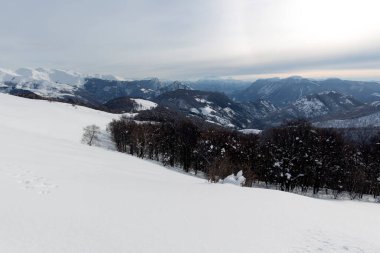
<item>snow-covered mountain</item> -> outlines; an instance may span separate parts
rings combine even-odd
[[[68,95],[71,96],[75,95],[76,91],[82,87],[88,78],[100,78],[106,80],[121,80],[120,78],[110,75],[86,75],[71,71],[55,69],[35,68],[37,69],[27,68],[20,68],[14,71],[4,69],[0,69],[0,82],[2,85],[1,89],[4,91],[14,89],[30,91],[38,95],[46,97],[63,97]]]
[[[380,225],[380,205],[353,201],[340,201],[315,199],[294,194],[266,189],[243,188],[224,184],[210,184],[205,180],[173,171],[151,162],[103,148],[86,146],[80,143],[83,127],[92,124],[99,125],[104,132],[107,123],[119,115],[112,114],[77,106],[52,102],[25,99],[0,93],[0,197],[1,201],[0,216],[0,252],[15,253],[40,253],[89,252],[93,253],[116,252],[174,252],[183,253],[206,252],[228,253],[233,252],[297,253],[312,252],[334,252],[338,253],[355,252],[380,253],[379,231]]]
[[[175,82],[169,83],[170,84],[163,86],[165,87],[160,88],[160,93],[163,94],[163,93],[178,90],[180,89],[185,90],[191,90],[193,89],[189,86],[183,83],[178,81],[173,81]]]
[[[351,96],[344,95],[340,93],[333,91],[328,91],[306,96],[297,100],[289,107],[284,109],[289,113],[296,117],[309,119],[318,117],[329,114],[336,113],[340,113],[350,111],[356,108],[365,105]]]
[[[352,110],[341,113],[329,115],[318,120],[313,124],[318,127],[333,128],[353,128],[370,127],[374,129],[380,127],[380,100],[367,105],[361,106]]]
[[[293,112],[295,116],[306,118],[313,118],[322,116],[330,113],[343,112],[351,110],[359,106],[362,106],[363,104],[355,99],[351,96],[344,95],[340,93],[333,91],[329,91],[323,92],[317,94],[309,95],[300,99],[293,103]]]
[[[284,106],[304,96],[322,91],[320,84],[315,81],[307,79],[300,77],[291,77],[283,79],[277,78],[264,79],[260,79],[254,82],[251,86],[244,90],[238,92],[233,95],[237,100],[244,101],[256,101],[261,99],[269,101],[277,106]]]
[[[197,119],[229,128],[236,128],[238,129],[250,127],[261,127],[262,125],[260,121],[265,115],[278,109],[266,101],[252,102],[244,104],[234,102],[224,94],[215,92],[210,92],[185,89],[179,89],[166,92],[150,100],[130,97],[128,96],[114,98],[101,105],[109,112],[120,113],[126,112],[133,113],[143,110],[155,110],[149,113],[144,113],[143,120],[154,120],[158,114],[169,113],[179,114],[184,117],[189,117],[196,120]]]
[[[185,90],[181,89],[176,91],[167,92],[159,96],[154,100],[160,105],[171,109],[172,110],[179,111],[189,116],[204,119],[204,120],[228,127],[247,128],[251,123],[250,116],[247,110],[239,104],[234,102],[225,95],[221,93],[192,90]]]
[[[271,103],[269,101],[263,100],[257,100],[259,101],[242,103],[243,107],[251,114],[253,118],[258,119],[262,119],[266,117],[268,115],[276,112],[279,111],[279,108],[275,106]]]
[[[180,96],[174,99],[179,101],[181,92],[175,93],[178,91],[189,91],[193,89],[188,86],[178,81],[170,82],[163,82],[156,78],[143,80],[125,81],[109,77],[105,78],[100,76],[96,77],[87,75],[83,75],[72,71],[68,71],[48,69],[25,69],[27,68],[14,71],[2,70],[1,79],[2,86],[0,88],[3,92],[25,97],[38,99],[47,98],[70,103],[88,106],[94,108],[114,112],[134,112],[142,110],[149,110],[154,108],[158,105],[151,100],[159,101],[159,105],[167,106],[176,111],[183,111],[184,107],[171,106],[164,100],[165,94],[173,94]],[[224,126],[235,127],[247,127],[250,121],[249,117],[241,106],[238,106],[227,97],[221,94],[209,92],[208,96],[218,99],[223,103],[227,100],[236,107],[235,111],[226,105],[219,107],[213,101],[208,104],[203,104],[193,96],[193,99],[198,105],[188,109],[190,114],[195,115],[195,109],[199,112],[197,116],[201,116],[205,119]],[[214,109],[209,105],[213,103]]]
[[[310,95],[308,95],[299,99],[287,106],[281,109],[267,115],[264,120],[266,121],[268,125],[276,125],[280,124],[284,121],[298,119],[300,118],[305,119],[312,121],[319,119],[324,116],[328,115],[328,116],[347,113],[360,108],[367,107],[364,103],[362,103],[355,99],[351,96],[344,95],[340,93],[333,91],[328,91]]]
[[[47,69],[39,68],[35,69],[27,68],[22,68],[15,71],[0,69],[0,92],[7,93],[32,98],[42,98],[49,99],[89,106],[96,109],[108,110],[102,105],[111,100],[127,96],[133,98],[151,99],[165,92],[172,91],[178,89],[191,89],[179,82],[162,82],[156,78],[143,80],[127,81],[115,76],[93,74],[95,75],[82,74],[72,71],[68,71],[53,69]]]
[[[16,70],[9,70],[0,68],[0,82],[4,83],[5,82],[23,83],[44,82],[54,84],[65,84],[78,87],[84,84],[86,78],[97,78],[107,80],[117,80],[121,81],[125,79],[112,75],[90,74],[82,74],[74,71],[68,70],[53,69],[41,68],[20,68]]]
[[[72,71],[39,68],[35,69],[23,68],[14,71],[10,70],[0,69],[0,92],[35,99],[46,99],[76,104],[111,112],[136,111],[136,104],[133,99],[144,99],[188,116],[195,117],[224,126],[239,128],[263,128],[281,123],[282,121],[298,118],[304,118],[315,121],[325,116],[324,121],[340,119],[341,114],[353,111],[357,112],[359,107],[368,107],[370,112],[375,114],[373,103],[378,103],[380,91],[380,84],[373,82],[356,82],[337,79],[317,80],[312,80],[300,77],[259,79],[246,89],[247,82],[228,80],[205,80],[190,82],[168,81],[162,81],[156,78],[139,80],[124,80],[115,76],[107,75],[94,75],[82,74]],[[229,96],[222,93],[224,91],[228,92]],[[147,109],[154,107],[140,107]],[[202,91],[193,89],[206,89]],[[232,91],[235,84],[236,90]]]
[[[141,80],[127,81],[123,81],[107,80],[96,78],[88,78],[83,86],[83,88],[77,92],[77,95],[101,103],[105,103],[113,99],[127,96],[136,98],[151,99],[162,93],[160,91],[166,84],[162,82],[157,78]]]
[[[238,91],[233,94],[235,99],[241,101],[256,101],[260,99],[269,101],[275,105],[283,107],[288,105],[305,96],[330,91],[335,91],[343,94],[352,96],[361,102],[368,103],[379,100],[380,88],[380,84],[376,82],[369,82],[351,81],[334,78],[323,80],[315,80],[299,77],[290,77],[282,79],[278,78],[262,79],[255,81],[251,86],[244,90]]]
[[[84,78],[79,74],[74,72],[70,72],[58,70],[37,69],[21,68],[14,71],[0,69],[0,81],[3,85],[2,90],[5,91],[14,89],[23,90],[27,90],[41,96],[53,97],[60,97],[64,95],[73,95],[75,90],[83,83]]]
[[[359,117],[351,118],[339,119],[339,116],[337,119],[333,119],[317,122],[313,124],[318,127],[329,128],[351,128],[372,127],[380,127],[380,111],[367,115],[364,115]]]

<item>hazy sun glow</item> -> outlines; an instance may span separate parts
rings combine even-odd
[[[224,14],[225,16],[220,24],[226,33],[222,33],[220,36],[232,37],[233,40],[224,39],[226,49],[231,48],[242,54],[249,54],[256,56],[279,53],[283,55],[292,55],[297,52],[322,53],[329,53],[356,50],[360,47],[380,47],[380,17],[379,13],[380,7],[380,1],[370,0],[359,1],[355,0],[287,0],[277,1],[273,0],[263,1],[235,0],[237,1],[225,1]]]

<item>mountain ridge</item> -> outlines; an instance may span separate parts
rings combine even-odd
[[[169,81],[156,78],[137,80],[127,80],[109,75],[86,75],[73,71],[68,71],[56,69],[30,68],[21,68],[16,70],[0,69],[0,92],[29,98],[53,100],[86,106],[100,110],[116,112],[132,112],[136,108],[132,99],[145,99],[156,103],[160,106],[166,107],[190,117],[197,117],[223,126],[237,128],[264,128],[280,124],[284,121],[299,118],[305,118],[314,122],[320,120],[324,121],[338,119],[351,114],[357,117],[362,117],[378,111],[376,104],[380,103],[380,84],[375,82],[366,82],[342,80],[337,78],[330,78],[322,80],[315,80],[296,76],[285,78],[277,78],[259,79],[251,84],[245,81],[228,80]],[[212,101],[206,99],[210,97]]]

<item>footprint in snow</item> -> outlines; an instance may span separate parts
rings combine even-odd
[[[19,181],[19,183],[21,183],[25,189],[32,190],[37,192],[40,194],[49,194],[51,191],[52,190],[58,187],[57,185],[51,183],[46,179],[43,177],[27,177],[29,178],[25,178]]]
[[[51,193],[52,190],[58,187],[59,186],[54,184],[44,177],[38,176],[33,174],[30,170],[26,169],[22,169],[17,166],[9,164],[3,164],[1,167],[0,171],[8,175],[13,178],[17,179],[17,182],[22,185],[23,188],[29,190],[34,191],[40,194],[47,194]]]
[[[305,233],[305,237],[302,243],[303,246],[294,248],[293,252],[301,253],[302,252],[315,252],[338,253],[348,252],[353,253],[376,252],[379,251],[374,251],[372,247],[366,243],[358,241],[357,238],[352,238],[347,235],[339,234],[332,233],[327,231],[322,231],[317,229],[315,230],[310,230]],[[365,250],[363,247],[364,244]]]

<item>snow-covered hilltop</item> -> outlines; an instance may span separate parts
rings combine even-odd
[[[89,124],[97,124],[104,130],[107,123],[117,115],[59,103],[25,99],[0,93],[0,197],[2,204],[0,210],[0,252],[14,253],[89,252],[93,253],[114,252],[218,252],[257,252],[274,253],[335,252],[340,253],[353,252],[380,253],[379,235],[380,231],[380,205],[350,201],[336,201],[315,199],[278,191],[247,188],[221,184],[210,184],[205,180],[178,173],[148,161],[100,148],[86,146],[80,143],[82,128]]]
[[[117,80],[121,81],[125,79],[120,77],[112,75],[90,74],[84,74],[80,73],[70,70],[52,69],[44,68],[21,68],[14,70],[4,69],[0,68],[0,82],[30,83],[37,82],[43,82],[52,83],[65,84],[73,86],[81,86],[86,78],[97,78],[107,80]]]
[[[82,86],[87,78],[100,78],[106,80],[123,80],[115,76],[109,75],[91,75],[78,73],[74,71],[40,68],[32,69],[34,68],[20,68],[16,70],[0,69],[0,83],[4,86],[12,86],[13,88],[31,91],[39,95],[49,97],[60,97],[64,95],[73,95],[76,89]]]
[[[4,88],[10,89],[27,90],[41,96],[54,97],[59,97],[63,95],[72,95],[77,87],[83,83],[84,78],[79,74],[66,72],[58,70],[36,69],[21,68],[15,71],[0,69],[0,83],[2,83]]]
[[[53,83],[66,84],[74,86],[80,86],[83,82],[84,76],[81,74],[72,71],[68,71],[53,69],[35,68],[37,69],[27,68],[20,68],[15,71],[0,69],[0,73],[1,81],[4,82],[30,83],[35,82],[42,82]]]

